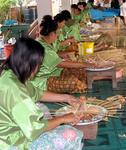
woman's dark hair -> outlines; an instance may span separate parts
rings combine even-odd
[[[72,3],[71,8],[77,9],[79,7],[75,4],[73,4]]]
[[[92,3],[93,5],[94,1],[95,0],[89,0],[88,3]]]
[[[14,46],[13,51],[9,58],[4,62],[1,68],[1,73],[3,69],[11,69],[20,81],[24,84],[25,84],[26,80],[30,77],[32,73],[36,68],[38,65],[38,68],[41,64],[43,60],[44,54],[44,49],[42,45],[38,42],[30,38],[26,37],[23,37],[18,39]]]
[[[52,20],[52,16],[50,15],[46,15],[44,16],[43,16],[42,20],[45,21]]]
[[[119,9],[120,8],[119,1],[117,0],[112,0],[111,3],[111,8]],[[122,1],[125,2],[124,0]]]
[[[67,21],[72,18],[71,15],[71,14],[68,10],[64,10],[60,13],[64,16],[65,21]]]
[[[44,16],[41,22],[40,27],[41,27],[40,34],[44,36],[46,36],[50,34],[52,32],[56,32],[57,28],[58,30],[58,25],[56,21],[52,19],[53,18],[49,16],[51,15],[47,15],[45,16]]]
[[[75,9],[79,11],[81,11],[79,7],[78,9],[78,5],[74,4],[73,5],[72,3],[71,8]]]
[[[65,21],[64,15],[61,13],[57,14],[55,17],[54,15],[54,20],[58,23],[60,23],[64,21]]]
[[[78,2],[77,5],[82,5],[82,2]]]
[[[80,6],[78,5],[83,5],[84,8],[85,6],[86,8],[87,4],[86,2],[78,2],[77,5]]]

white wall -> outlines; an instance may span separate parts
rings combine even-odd
[[[54,17],[58,12],[59,14],[60,8],[61,1],[59,0],[52,0],[52,13]]]
[[[61,0],[62,6],[61,5],[61,10],[69,10],[70,12],[71,8],[70,10],[71,4],[76,4],[80,1],[78,0]]]
[[[71,0],[61,0],[61,5],[62,3],[61,10],[70,10],[70,4]]]
[[[80,0],[71,0],[71,4],[77,4],[79,1]]]
[[[38,21],[41,22],[43,16],[46,15],[52,15],[52,16],[56,15],[59,11],[59,9],[62,10],[69,10],[70,12],[70,6],[72,3],[76,3],[79,1],[77,0],[37,0],[37,5],[38,17]],[[60,9],[59,7],[60,3],[61,4],[60,8],[61,7]]]
[[[52,0],[37,0],[37,5],[38,17],[38,21],[41,22],[43,16],[49,14],[47,15],[52,15]]]

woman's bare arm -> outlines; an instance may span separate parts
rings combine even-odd
[[[72,61],[65,60],[63,61],[57,65],[57,67],[62,68],[83,68],[90,67],[94,66],[94,64],[88,63],[85,62],[85,63],[74,62]]]
[[[41,98],[41,101],[44,102],[54,102],[52,103],[57,102],[62,102],[60,103],[65,102],[73,106],[74,106],[77,105],[75,106],[79,105],[80,102],[79,102],[78,98],[75,97],[71,95],[67,94],[59,94],[47,91],[45,91]]]
[[[65,123],[66,124],[73,124],[73,125],[77,124],[80,120],[80,118],[84,115],[82,114],[75,115],[72,113],[70,113],[63,116],[57,117],[56,117],[52,119],[48,120],[48,123],[47,128],[44,129],[44,131],[48,131],[55,128],[61,124]]]

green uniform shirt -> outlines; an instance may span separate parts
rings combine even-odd
[[[64,41],[65,39],[64,34],[63,36],[63,31],[64,30],[60,29],[58,35],[59,42],[60,41]]]
[[[63,31],[64,36],[66,36],[66,38],[71,37],[71,36],[75,38],[75,40],[80,41],[81,40],[80,31],[80,27],[79,23],[77,23],[71,22],[73,23],[68,23],[64,26]]]
[[[91,17],[90,16],[90,10],[89,9],[85,9],[87,10],[84,10],[80,13],[82,14],[82,18],[81,22],[87,23],[87,21],[89,21]]]
[[[72,17],[73,21],[74,19],[76,23],[80,23],[82,21],[82,17],[83,17],[81,13],[79,14],[81,15],[73,15]]]
[[[56,41],[54,42],[53,43],[54,49],[57,53],[59,51],[63,51],[69,46],[63,45],[65,46],[61,46],[61,42],[65,40],[65,36],[63,34],[63,30],[61,29],[59,30],[58,31],[57,36],[58,36]]]
[[[0,150],[6,150],[11,145],[15,145],[19,146],[19,148],[23,150],[28,149],[28,144],[37,138],[42,134],[43,130],[47,123],[47,121],[45,120],[40,119],[43,115],[43,114],[39,108],[35,105],[35,101],[39,99],[42,94],[39,89],[35,88],[29,81],[25,85],[20,82],[11,70],[5,70],[7,71],[3,71],[0,77]]]
[[[87,7],[86,5],[87,9],[89,9],[93,8],[93,3],[87,3]]]
[[[61,61],[62,63],[62,60],[58,55],[56,52],[57,52],[53,46],[53,45],[47,43],[42,39],[37,40],[40,42],[45,49],[45,54],[44,59],[39,71],[36,76],[32,81],[32,82],[35,86],[40,88],[40,89],[44,91],[45,90],[47,90],[47,81],[50,76],[60,76],[62,69],[57,67],[57,66]]]

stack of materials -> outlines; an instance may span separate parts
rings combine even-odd
[[[109,119],[107,118],[112,117],[118,118],[123,116],[123,114],[125,111],[123,108],[125,104],[125,102],[126,102],[124,97],[121,95],[114,95],[116,96],[109,97],[105,100],[104,101],[102,100],[97,99],[94,97],[89,97],[87,100],[88,103],[90,104],[97,105],[103,107],[107,110],[107,113],[105,119]]]
[[[124,70],[124,75],[126,75],[126,66],[125,68],[126,64],[126,51],[123,49],[118,49],[115,48],[106,50],[103,51],[95,52],[94,56],[95,58],[99,58],[99,60],[107,60],[115,62],[115,65],[117,70],[122,69]]]

